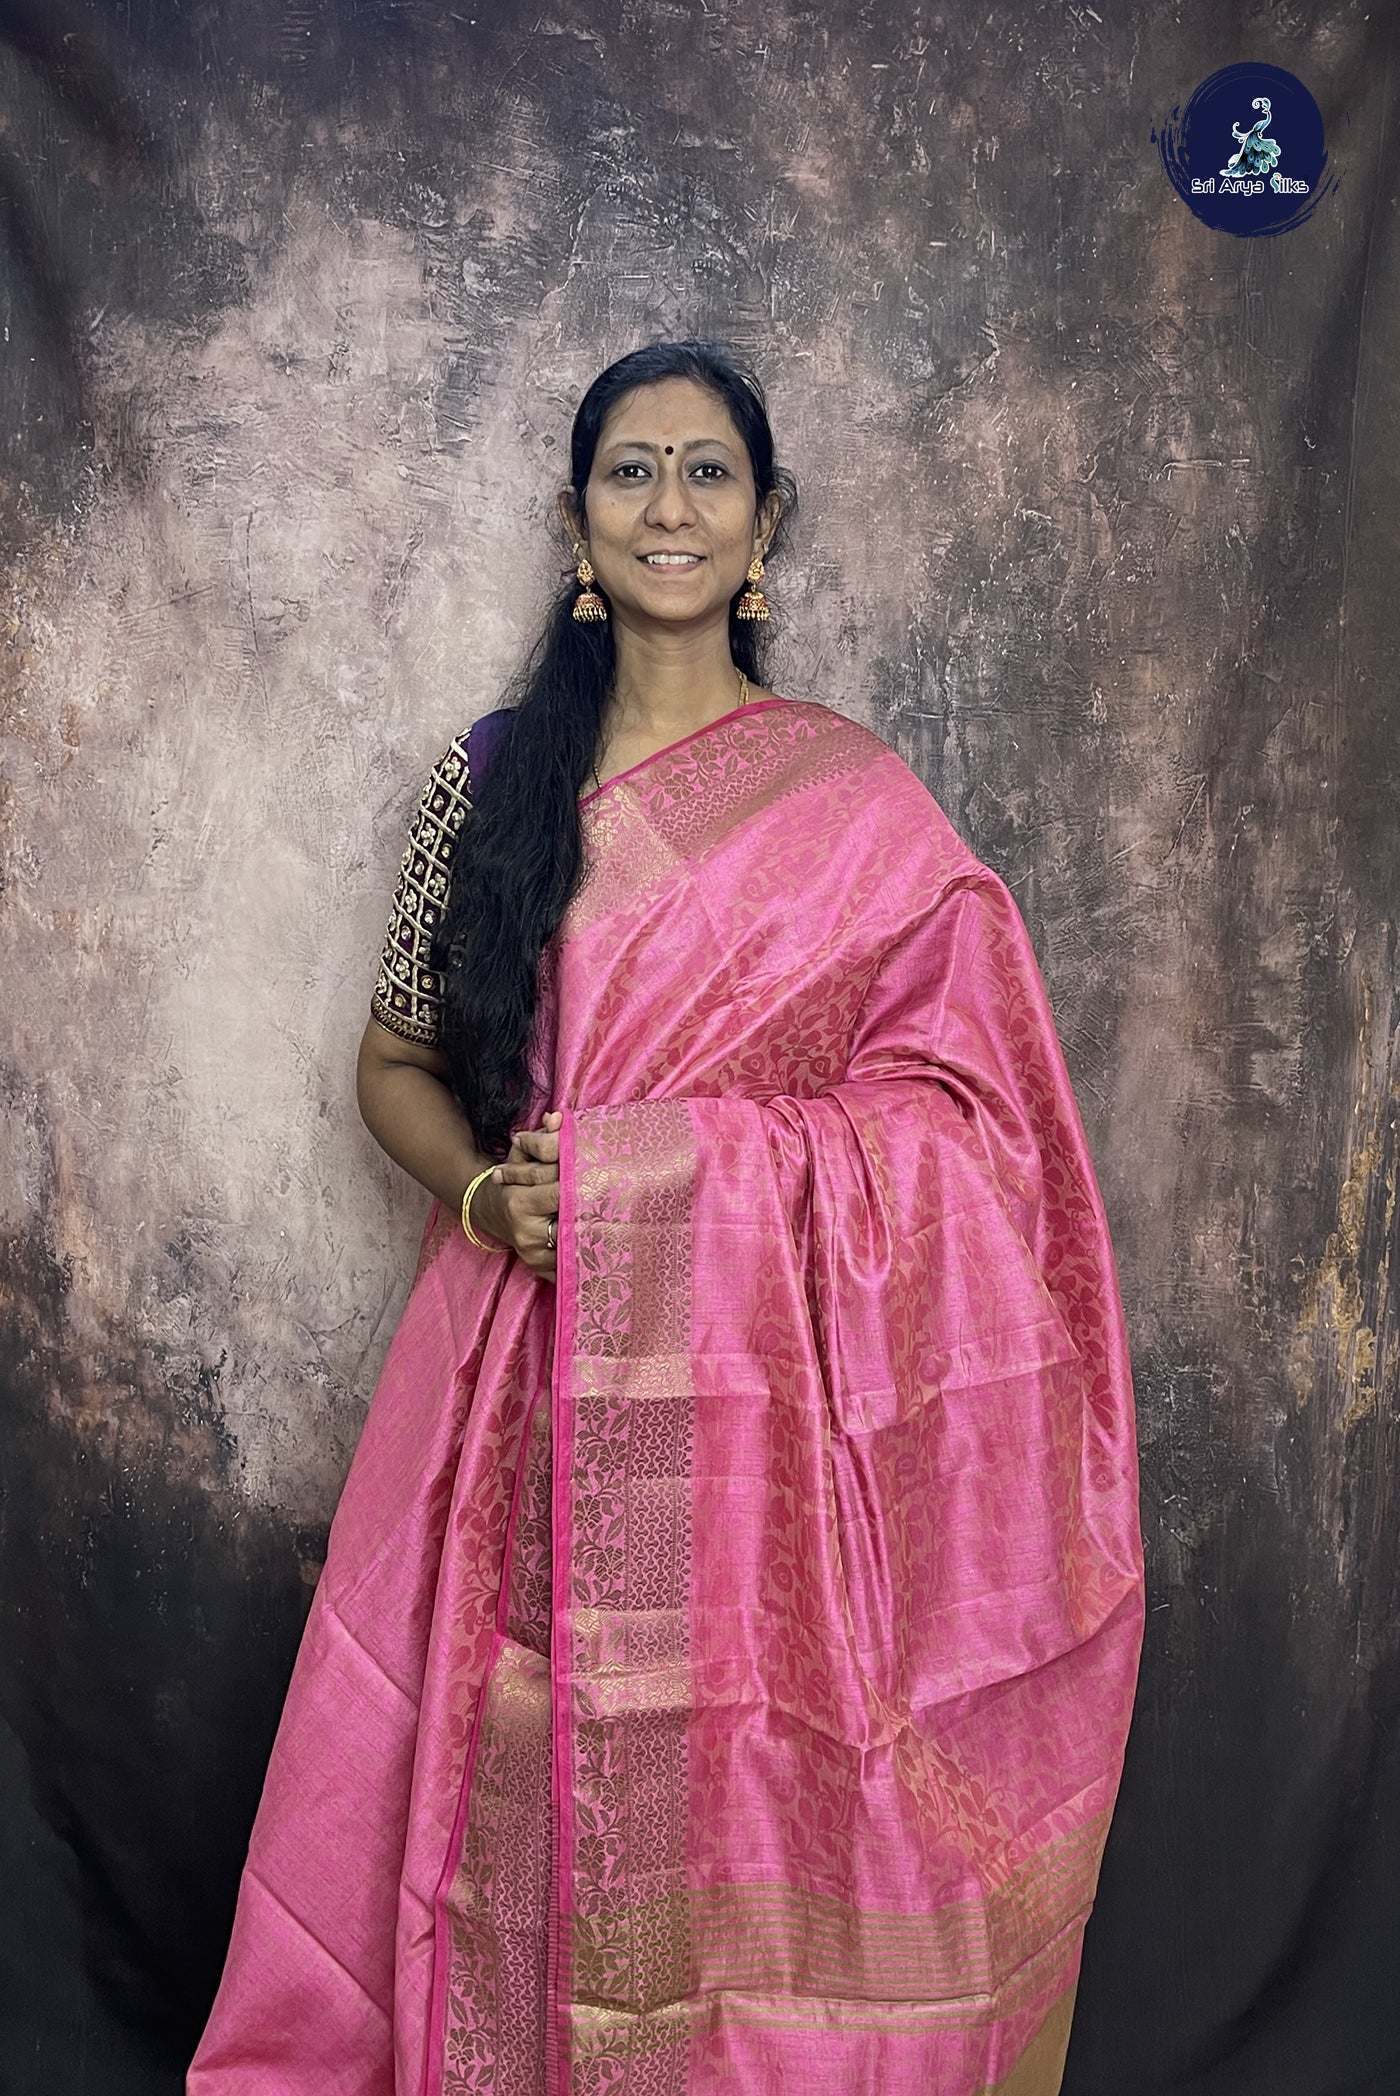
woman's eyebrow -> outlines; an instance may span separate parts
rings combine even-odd
[[[641,450],[655,454],[667,447],[639,439],[624,438],[613,441],[605,447],[605,456],[624,449]],[[688,439],[679,448],[684,453],[703,447],[712,447],[728,452],[731,448],[721,436]]]

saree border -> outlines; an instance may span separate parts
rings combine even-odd
[[[636,2070],[636,2015],[648,2016],[693,1993],[695,1962],[689,1919],[691,1530],[693,1490],[692,1212],[698,1156],[688,1104],[679,1098],[595,1109],[581,1122],[566,1114],[561,1163],[560,1337],[556,1356],[554,1728],[559,1842],[554,2030],[559,2051],[550,2086],[557,2096],[601,2090]],[[670,2018],[648,2051],[646,2090],[680,2096],[689,2082],[690,2024]],[[611,2052],[577,2042],[600,1994],[623,2010]]]
[[[474,1774],[488,1707],[490,1686],[503,1641],[499,1626],[493,1633],[483,1673],[483,1683],[472,1725],[452,1830],[433,1899],[433,1962],[429,2006],[429,2042],[424,2049],[421,2096],[433,2096],[434,2084],[440,2089],[444,2075],[450,1955],[450,1925],[447,1908],[448,1896],[457,1871],[471,1800]]]
[[[576,1324],[576,1175],[575,1116],[565,1111],[561,1121],[559,1155],[560,1202],[556,1232],[556,1321],[553,1372],[551,1379],[553,1481],[551,1494],[553,1633],[551,1638],[552,1748],[552,1789],[556,1846],[554,1904],[555,1925],[549,1968],[545,2087],[556,2096],[569,2096],[570,2049],[567,2006],[572,1977],[569,1939],[572,1922],[572,1874],[565,1861],[573,1854],[574,1820],[570,1740],[560,1714],[569,1710],[572,1691],[572,1640],[566,1627],[573,1540],[569,1518],[569,1484],[573,1454],[573,1423],[567,1395]]]
[[[461,1948],[459,1915],[454,1915],[452,1895],[462,1875],[464,1853],[468,1844],[484,1744],[499,1711],[505,1648],[515,1642],[509,1633],[514,1592],[512,1562],[528,1468],[532,1432],[546,1394],[540,1389],[526,1403],[520,1426],[519,1449],[507,1507],[502,1544],[502,1578],[467,1745],[449,1839],[432,1900],[432,1959],[428,2005],[428,2040],[424,2049],[420,2096],[440,2096],[448,2083],[448,2055],[452,2033],[456,1952]],[[429,1229],[439,1218],[440,1204],[435,1203]]]
[[[581,809],[594,805],[615,786],[631,780],[637,773],[695,742],[715,729],[730,723],[739,715],[748,718],[774,707],[803,703],[791,701],[778,693],[760,700],[750,700],[646,756],[627,769],[613,775],[590,793],[579,796],[578,804]]]

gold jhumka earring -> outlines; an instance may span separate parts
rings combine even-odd
[[[576,547],[577,566],[576,575],[581,591],[573,606],[573,619],[582,622],[606,621],[608,617],[607,605],[601,595],[591,587],[595,580],[595,572],[590,562],[580,548]]]
[[[767,620],[771,614],[767,599],[759,585],[764,577],[764,564],[761,556],[755,555],[749,564],[746,588],[735,610],[735,616],[740,619],[751,620]]]

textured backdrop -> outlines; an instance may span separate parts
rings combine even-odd
[[[1113,1221],[1135,1347],[1151,1589],[1140,1711],[1088,1952],[1066,2096],[1358,2096],[1400,2088],[1393,1963],[1400,1918],[1400,1602],[1396,1540],[1396,576],[1400,309],[1396,17],[1378,5],[961,8],[916,1],[566,0],[518,15],[499,0],[0,0],[0,509],[5,533],[3,870],[3,1578],[0,2086],[18,2096],[170,2096],[212,1993],[261,1772],[337,1490],[403,1297],[427,1200],[382,1159],[355,1116],[351,1071],[405,823],[429,763],[499,693],[564,562],[550,519],[574,403],[600,365],[654,335],[715,331],[757,360],[804,504],[789,554],[770,573],[781,692],[831,702],[890,738],[1020,899],[1041,956]],[[1252,242],[1205,230],[1170,191],[1150,131],[1216,66],[1252,56],[1295,70],[1321,105],[1340,185],[1300,230]]]

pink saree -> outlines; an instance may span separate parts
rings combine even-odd
[[[1078,1118],[1033,956],[1009,893],[963,846],[914,774],[876,737],[823,707],[773,699],[735,713],[614,780],[583,803],[589,872],[549,957],[546,1015],[555,1054],[547,1103],[564,1108],[557,1290],[430,1216],[418,1273],[341,1500],[253,1833],[225,1978],[187,2084],[192,2096],[732,2096],[784,2091],[901,2096],[1053,2096],[1060,2084],[1083,1935],[1120,1770],[1141,1638],[1142,1585],[1130,1379],[1111,1253]]]

